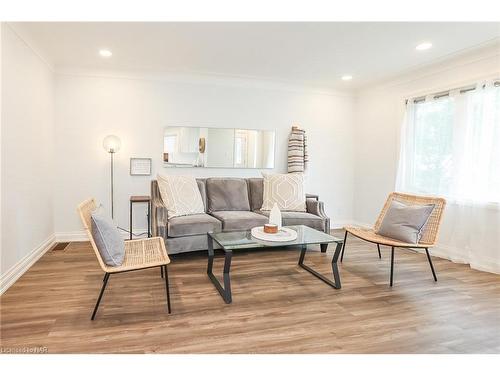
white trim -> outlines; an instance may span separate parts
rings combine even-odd
[[[60,232],[52,235],[36,248],[13,266],[4,274],[0,277],[0,296],[11,286],[35,263],[49,250],[53,247],[56,242],[76,242],[89,241],[85,231],[81,231],[65,232]],[[481,271],[498,274],[500,274],[500,265],[493,259],[483,257],[483,258],[471,261],[466,253],[464,255],[464,250],[444,244],[439,244],[430,250],[431,255],[452,261],[454,263],[470,264],[471,268]],[[331,229],[340,229],[347,225],[351,225],[370,228],[372,224],[363,223],[353,220],[342,220],[331,223]],[[146,232],[148,229],[140,229],[134,228],[134,232],[138,233]],[[124,239],[129,239],[128,233],[123,232]],[[424,250],[420,249],[416,251],[422,252]]]
[[[26,35],[20,28],[9,22],[5,22],[5,25],[13,32],[15,36],[31,50],[47,67],[51,73],[55,73],[55,67],[49,61],[45,56],[34,44]]]
[[[358,93],[365,90],[390,89],[399,86],[406,85],[455,69],[474,64],[491,59],[498,59],[499,55],[498,48],[500,44],[500,38],[493,38],[493,39],[447,55],[428,63],[421,65],[415,66],[385,79],[381,79],[368,84],[363,88],[358,89]]]
[[[344,219],[342,220],[337,220],[333,222],[331,222],[330,227],[330,229],[342,229],[346,226],[352,226],[367,227],[371,227],[374,225],[370,224],[364,224],[354,220]]]
[[[59,232],[55,233],[56,242],[85,242],[90,241],[88,237],[85,230],[81,230],[79,231],[63,232]],[[133,233],[147,233],[147,228],[133,228]],[[122,236],[125,240],[129,238],[129,233],[124,231],[120,230]],[[132,237],[135,239],[145,238],[145,235],[138,237]]]
[[[356,93],[351,90],[340,90],[327,87],[322,87],[312,84],[281,80],[270,78],[248,76],[211,73],[202,73],[196,72],[186,73],[182,73],[174,71],[148,72],[136,72],[125,70],[114,70],[94,69],[80,68],[77,67],[73,68],[58,68],[54,73],[60,76],[76,77],[117,79],[138,80],[156,82],[203,85],[201,84],[244,88],[272,90],[290,92],[310,93],[320,95],[349,98],[355,97]]]
[[[53,234],[43,242],[37,247],[19,261],[0,277],[0,296],[21,277],[25,272],[45,254],[48,250],[52,248],[55,243],[55,235]]]
[[[367,228],[373,228],[374,224],[375,223],[366,223],[355,220],[352,220],[349,224],[349,225],[358,227]]]
[[[83,230],[79,231],[65,232],[56,232],[55,234],[56,242],[83,242],[88,241],[87,233]]]

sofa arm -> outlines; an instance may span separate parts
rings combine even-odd
[[[324,210],[324,204],[322,201],[316,200],[313,198],[309,198],[307,199],[306,200],[306,210],[307,212],[320,217],[324,220],[325,223],[324,232],[329,234],[330,232],[330,219],[326,214]]]
[[[157,181],[152,181],[151,188],[151,226],[152,236],[158,236],[162,237],[166,239],[168,235],[168,212],[162,201],[157,184]]]
[[[319,199],[319,195],[315,194],[312,194],[306,193],[306,199],[315,199],[317,202]]]
[[[151,213],[152,217],[151,219],[152,231],[152,235],[156,237],[156,236],[160,236],[166,239],[168,235],[168,212],[166,208],[160,200],[156,199],[152,199],[152,209]]]

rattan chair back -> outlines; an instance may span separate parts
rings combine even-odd
[[[422,196],[393,192],[388,197],[382,209],[374,226],[374,232],[378,231],[385,216],[393,200],[401,202],[408,205],[434,204],[435,206],[427,222],[422,230],[422,236],[418,244],[427,244],[431,246],[435,245],[437,241],[443,213],[446,203],[446,199],[429,196]]]

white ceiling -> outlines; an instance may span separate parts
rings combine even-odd
[[[363,86],[480,46],[500,38],[500,23],[363,23],[359,22],[325,23],[151,23],[144,22],[128,23],[83,23],[66,23],[47,22],[43,23],[13,23],[14,28],[29,39],[57,69],[112,69],[150,72],[166,72],[214,74],[267,79],[341,89],[356,88]],[[422,52],[416,51],[414,46],[423,41],[433,42],[433,48]],[[99,48],[109,48],[114,55],[106,60],[97,55]],[[339,79],[345,73],[355,77],[349,83]]]

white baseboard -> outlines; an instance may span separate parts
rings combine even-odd
[[[367,224],[361,223],[357,221],[351,220],[345,219],[347,220],[337,220],[333,222],[331,222],[330,228],[333,229],[341,229],[346,226],[356,226],[367,227],[371,227],[374,225],[372,224]]]
[[[14,265],[4,274],[0,278],[0,296],[21,277],[25,272],[55,244],[55,235],[52,235],[42,243]]]
[[[13,266],[4,274],[0,276],[0,296],[21,277],[27,270],[58,242],[77,242],[88,241],[87,233],[82,229],[81,231],[63,232],[59,232],[52,235]],[[142,233],[147,232],[147,229],[140,229],[136,228],[132,231],[135,233]],[[128,240],[129,236],[127,232],[123,232],[123,238]]]
[[[55,233],[56,242],[77,242],[88,241],[88,237],[85,231],[81,230],[82,231],[63,232],[59,232]]]
[[[57,232],[55,235],[56,242],[81,242],[90,241],[85,231],[81,230],[82,231],[62,232]],[[147,228],[134,228],[132,233],[147,233]],[[129,239],[129,233],[124,231],[120,231],[124,239]],[[144,235],[140,237],[145,237]]]
[[[468,254],[462,249],[443,244],[439,244],[430,251],[433,256],[443,258],[451,261],[457,263],[471,264],[471,268],[487,272],[500,274],[500,264],[493,259],[476,257],[471,261]],[[87,234],[83,231],[65,232],[56,233],[55,238],[57,242],[67,242],[88,241]],[[341,229],[346,226],[356,226],[368,228],[372,228],[374,223],[364,223],[353,220],[339,220],[331,223],[331,229]],[[133,233],[142,233],[147,231],[147,229],[142,229],[134,228]],[[129,237],[128,233],[123,232],[124,239],[128,239]]]

